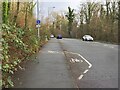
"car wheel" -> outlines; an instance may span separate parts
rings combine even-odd
[[[87,41],[87,39],[84,40]]]

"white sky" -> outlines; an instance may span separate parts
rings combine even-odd
[[[62,11],[66,11],[67,13],[68,9],[68,5],[69,6],[73,9],[79,10],[78,9],[81,3],[88,2],[105,2],[105,0],[39,0],[40,13],[40,17],[41,16],[47,17],[48,16],[48,12],[57,11],[58,12]],[[37,11],[35,8],[35,13],[37,13]],[[33,0],[36,1],[38,0]],[[56,8],[51,8],[54,7]]]

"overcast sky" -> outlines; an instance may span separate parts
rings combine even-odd
[[[79,0],[76,2],[72,2],[62,1],[64,2],[57,0],[59,1],[56,0],[54,3],[54,0],[51,0],[51,2],[47,0],[43,1],[45,2],[39,2],[40,12],[40,13],[46,17],[47,15],[48,17],[48,12],[56,11],[59,12],[63,11],[67,11],[69,5],[71,8],[77,9],[80,3],[80,1]],[[35,8],[36,12],[37,14],[37,11]],[[54,7],[54,8],[53,9],[53,7]]]
[[[102,2],[106,0],[39,0],[40,14],[39,16],[41,16],[41,15],[45,17],[49,16],[48,15],[48,12],[57,11],[57,12],[66,11],[67,13],[68,7],[69,6],[74,9],[78,10],[79,7],[81,3],[88,2],[94,2],[92,1],[97,2]],[[35,10],[34,14],[35,12],[37,14],[38,13],[36,9]],[[34,1],[36,2],[37,0]],[[54,7],[56,8],[51,8]]]

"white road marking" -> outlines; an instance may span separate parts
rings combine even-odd
[[[84,75],[80,75],[78,78],[80,81],[82,79]]]
[[[74,62],[76,61],[72,58],[71,57],[72,62]]]
[[[63,52],[57,51],[52,51],[51,50],[47,51],[48,53],[57,54],[65,54]]]
[[[81,61],[76,58],[75,60],[76,62],[80,62]]]
[[[89,70],[88,69],[83,72],[84,74],[88,72]]]
[[[115,47],[110,45],[104,44],[104,46],[109,48],[113,48]]]
[[[48,53],[54,53],[54,51],[48,51]]]
[[[86,61],[84,62],[87,62],[89,66],[90,69],[92,66],[92,64],[88,61],[81,55],[77,53],[70,52],[68,53],[76,54],[82,58],[84,60]],[[65,50],[65,52],[66,52],[66,51]]]
[[[78,58],[75,59],[71,58],[70,62],[76,63],[74,62],[79,63],[81,61],[82,62],[84,61],[80,60],[76,59]]]
[[[91,66],[93,65],[82,56],[83,55],[78,54],[79,56],[89,64],[89,68],[93,67]]]
[[[104,46],[109,46],[105,44],[104,44]]]
[[[77,53],[69,52],[65,51],[65,52],[75,54],[81,57],[84,61],[88,63],[89,67],[88,66],[89,69],[86,69],[83,73],[83,74],[79,76],[78,79],[81,80],[82,79],[84,75],[82,75],[87,73],[92,66],[92,64],[81,55]],[[73,57],[72,60],[74,60]]]

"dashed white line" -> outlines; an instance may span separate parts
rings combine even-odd
[[[92,66],[92,64],[88,61],[81,55],[77,53],[69,52],[67,53],[70,53],[75,54],[79,56],[84,60],[86,61],[84,62],[87,62],[89,66],[88,68],[90,68],[88,69],[86,69],[83,73],[83,74],[79,76],[78,79],[81,80],[82,79],[84,75],[82,75],[87,73]],[[65,52],[67,52],[66,50]]]
[[[83,72],[84,74],[88,72],[89,70],[88,69]]]
[[[80,75],[78,78],[80,81],[82,79],[84,75]]]

